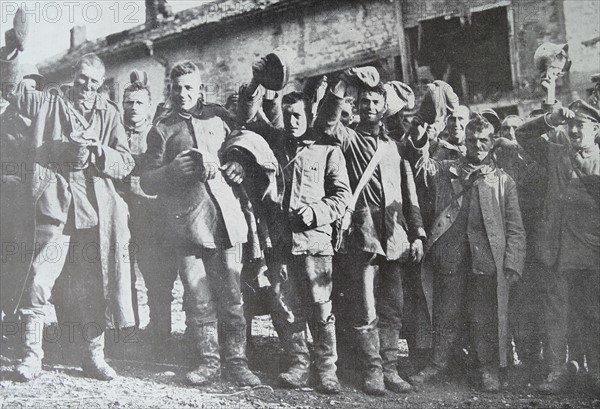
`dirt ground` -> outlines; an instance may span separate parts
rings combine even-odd
[[[209,387],[193,387],[186,384],[185,373],[195,361],[186,346],[183,335],[185,317],[181,310],[181,287],[177,285],[175,291],[176,298],[173,305],[174,333],[160,357],[157,357],[152,345],[143,341],[144,332],[121,334],[108,347],[110,364],[117,370],[119,377],[111,382],[101,382],[83,378],[71,347],[61,342],[47,342],[43,376],[27,384],[15,382],[11,371],[18,355],[14,340],[2,343],[0,369],[0,408],[7,408],[252,408],[375,408],[393,408],[397,407],[418,408],[577,408],[600,408],[600,391],[590,391],[578,386],[559,396],[546,396],[537,393],[521,368],[511,369],[508,377],[511,381],[502,393],[488,394],[479,392],[460,376],[446,378],[417,392],[405,395],[390,393],[383,397],[373,398],[360,393],[358,377],[355,370],[342,368],[338,371],[343,387],[343,393],[335,396],[322,395],[309,388],[301,390],[287,390],[276,387],[276,378],[281,352],[268,317],[256,317],[253,321],[253,340],[248,352],[250,366],[265,384],[254,389],[240,389],[223,381]],[[407,367],[406,348],[404,342],[401,346],[401,367]]]

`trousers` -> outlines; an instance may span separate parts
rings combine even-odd
[[[226,244],[217,245],[216,248],[203,248],[190,244],[175,236],[167,233],[158,249],[160,260],[160,265],[154,267],[161,273],[154,275],[152,281],[148,280],[149,299],[160,300],[171,300],[174,281],[179,273],[184,288],[183,307],[186,314],[186,327],[194,326],[198,327],[218,320],[224,330],[229,331],[245,330],[246,323],[244,318],[242,296],[240,286],[240,275],[242,268],[242,245],[230,247]]]
[[[83,229],[71,229],[68,233],[64,229],[64,224],[58,223],[38,223],[36,227],[36,238],[35,255],[20,305],[19,312],[23,315],[45,315],[45,309],[52,296],[56,304],[59,321],[67,321],[84,326],[92,324],[97,325],[104,330],[106,326],[106,304],[104,295],[99,243],[99,228]]]
[[[330,298],[332,290],[332,256],[306,255],[290,255],[285,265],[281,264],[271,265],[270,279],[275,302],[272,314],[273,321],[277,323],[292,325],[296,332],[303,331],[311,318],[326,321],[331,313]],[[328,310],[321,314],[323,308]]]
[[[338,254],[335,259],[334,269],[336,277],[336,281],[339,304],[339,309],[344,311],[344,319],[350,327],[358,330],[378,327],[401,330],[402,324],[403,300],[402,277],[402,265],[400,261],[391,261],[382,256],[367,252],[358,252],[354,254]]]

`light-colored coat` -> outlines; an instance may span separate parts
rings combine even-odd
[[[130,235],[127,227],[128,209],[124,201],[116,191],[112,180],[121,180],[133,170],[134,162],[128,148],[127,140],[118,109],[115,104],[98,95],[93,113],[93,130],[103,151],[103,159],[93,164],[86,172],[86,178],[93,186],[97,202],[96,209],[99,221],[99,237],[100,259],[102,269],[104,294],[107,306],[106,315],[108,325],[119,327],[132,326],[135,322],[131,286],[131,268],[129,260],[129,247]],[[61,158],[68,145],[68,135],[73,129],[69,112],[69,102],[63,97],[35,91],[26,91],[21,83],[10,101],[20,114],[32,120],[31,131],[25,144],[27,162],[21,164],[21,175],[26,191],[23,206],[21,231],[24,235],[21,242],[31,246],[43,239],[35,236],[36,216],[40,198],[44,198],[44,214],[65,223],[71,201],[71,195],[68,183],[56,170],[70,165]],[[34,256],[33,252],[24,251],[25,270],[15,286],[13,305],[18,309],[21,296],[24,290]]]
[[[486,233],[496,266],[497,276],[498,326],[500,366],[506,366],[507,349],[509,284],[504,273],[509,269],[521,274],[524,266],[526,244],[517,195],[516,184],[508,174],[496,167],[473,186],[478,192]],[[417,149],[409,141],[409,159],[415,167],[417,182],[435,191],[434,213],[435,217],[426,247],[426,255],[421,267],[421,280],[430,320],[432,316],[434,259],[428,251],[444,234],[452,225],[458,216],[462,203],[462,197],[453,200],[463,188],[458,177],[465,160],[445,161],[437,161],[429,158],[427,146]]]

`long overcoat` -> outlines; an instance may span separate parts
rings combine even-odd
[[[22,237],[16,238],[15,242],[21,244],[20,270],[16,275],[18,279],[9,281],[15,288],[11,305],[18,310],[36,252],[27,250],[39,246],[44,249],[43,238],[36,237],[35,230],[40,198],[44,198],[44,214],[64,223],[72,200],[69,182],[63,176],[73,164],[63,159],[69,143],[69,134],[74,130],[72,108],[66,96],[36,91],[27,91],[21,83],[10,99],[10,103],[15,106],[20,114],[30,119],[32,123],[25,145],[27,161],[17,164],[24,189],[23,208],[20,217]],[[102,151],[101,159],[94,162],[85,171],[86,180],[93,185],[99,226],[98,249],[102,272],[107,324],[112,327],[125,327],[135,325],[133,305],[129,253],[128,209],[124,201],[116,192],[113,181],[125,178],[134,169],[134,162],[129,150],[119,111],[116,105],[99,94],[94,104],[90,131],[95,135]]]
[[[508,313],[509,287],[504,270],[510,269],[522,275],[526,251],[525,234],[522,222],[515,183],[509,175],[501,169],[492,166],[489,172],[472,187],[478,191],[485,229],[496,267],[497,275],[497,309],[500,365],[507,366]],[[426,254],[421,267],[421,283],[431,324],[433,305],[433,277],[435,273],[434,255],[429,251],[439,240],[443,240],[444,233],[450,228],[458,216],[462,203],[462,197],[456,198],[463,188],[459,178],[462,168],[466,163],[464,159],[449,161],[437,161],[429,158],[427,146],[417,149],[409,141],[409,159],[414,166],[418,184],[423,188],[434,189],[435,194],[434,209],[435,216],[425,249]],[[423,335],[432,331],[418,331],[421,335],[419,344],[424,347],[430,346],[431,338]],[[419,323],[423,326],[429,323]]]

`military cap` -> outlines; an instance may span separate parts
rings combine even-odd
[[[600,123],[600,111],[592,106],[588,103],[580,99],[580,100],[575,101],[569,105],[569,109],[575,113],[575,120],[578,120],[584,122]]]

